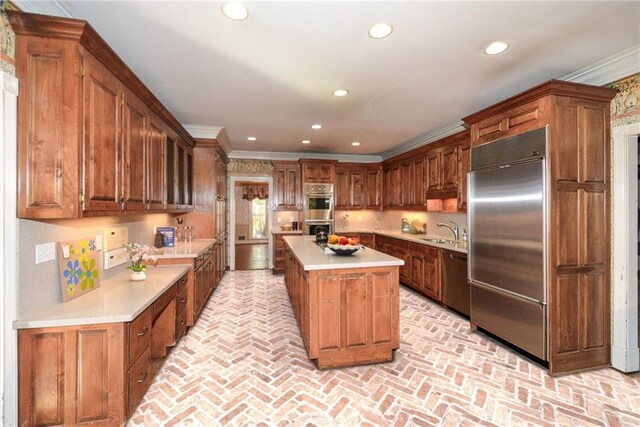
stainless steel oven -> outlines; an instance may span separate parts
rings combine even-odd
[[[305,183],[305,195],[303,211],[305,221],[318,221],[333,222],[334,206],[333,184]]]

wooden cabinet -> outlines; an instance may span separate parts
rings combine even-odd
[[[179,306],[176,297],[186,286],[187,277],[183,276],[151,305],[131,322],[75,326],[23,329],[18,332],[19,374],[19,422],[21,426],[64,425],[88,424],[102,426],[123,425],[143,397],[160,365],[153,366],[154,357],[161,363],[169,347],[173,346],[179,337],[175,307]]]
[[[386,236],[377,235],[375,238],[375,248],[379,251],[403,260],[406,264],[399,271],[399,276],[400,282],[437,301],[441,301],[440,254],[440,249],[428,245],[410,242],[400,239],[393,238]]]
[[[352,210],[373,209],[377,210],[382,208],[382,176],[381,165],[377,164],[342,163],[338,163],[335,168],[335,181],[334,185],[335,201],[335,210]]]
[[[273,169],[273,183],[274,187],[273,196],[273,210],[284,210],[289,211],[301,209],[301,203],[300,194],[301,190],[300,175],[300,170],[298,162],[292,161],[272,161]]]
[[[458,175],[458,168],[457,145],[451,144],[440,148],[429,151],[426,155],[427,172],[426,195],[426,199],[436,199],[441,198],[456,197],[456,191],[458,183],[457,177]]]
[[[301,232],[299,233],[273,233],[273,274],[284,273],[285,269],[286,255],[286,247],[283,238],[288,235],[298,234],[302,234]]]
[[[301,183],[302,187],[306,183],[333,183],[335,179],[335,161],[325,161],[301,159],[299,162],[301,169],[302,182]]]
[[[616,92],[612,89],[552,80],[463,119],[471,126],[471,147],[545,126],[547,135],[548,212],[547,249],[547,274],[548,356],[550,373],[555,374],[606,366],[610,363],[611,348],[610,329],[611,210],[610,153],[610,102]]]
[[[143,210],[164,211],[167,195],[164,143],[167,134],[179,135],[188,145],[194,142],[187,132],[85,21],[14,12],[9,12],[11,25],[16,35],[16,73],[20,83],[17,138],[18,146],[18,216],[22,218],[77,218],[86,216],[119,214],[124,211],[134,212]]]
[[[471,150],[470,142],[457,146],[458,154],[457,152],[458,162],[458,175],[457,198],[457,206],[459,212],[466,212],[467,208],[468,188],[468,177],[467,175],[470,171],[470,148]]]

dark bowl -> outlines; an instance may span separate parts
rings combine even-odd
[[[362,246],[360,245],[350,245],[346,246],[342,245],[327,245],[331,251],[333,251],[336,255],[343,256],[347,256],[351,255],[359,250]]]

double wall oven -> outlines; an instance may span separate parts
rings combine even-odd
[[[304,233],[308,235],[315,235],[322,227],[329,234],[333,233],[334,213],[334,203],[333,184],[315,183],[305,183],[304,186],[305,191],[303,212],[304,220]]]

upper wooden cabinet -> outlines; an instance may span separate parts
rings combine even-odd
[[[467,174],[470,172],[470,141],[468,141],[457,147],[458,171],[457,201],[458,211],[462,212],[466,212],[467,208],[468,182],[468,178]]]
[[[471,147],[546,126],[547,140],[546,165],[548,216],[546,236],[547,250],[548,340],[549,368],[552,374],[562,373],[609,365],[611,353],[610,324],[611,213],[610,150],[610,102],[617,91],[612,89],[552,80],[463,119],[471,126]]]
[[[273,169],[274,195],[273,193],[273,210],[287,210],[285,211],[298,210],[301,208],[300,193],[301,189],[300,176],[300,168],[297,161],[272,161]]]
[[[336,162],[334,161],[310,160],[302,159],[298,162],[300,163],[302,179],[301,184],[302,186],[306,183],[333,183],[335,179],[335,166]]]
[[[172,208],[167,201],[172,185],[167,169],[167,138],[182,140],[189,151],[194,140],[100,37],[87,22],[18,12],[9,12],[11,26],[16,34],[16,71],[20,84],[20,96],[18,100],[18,216],[24,218],[76,218],[89,215],[112,215],[124,211],[164,211]],[[184,187],[187,194],[192,179],[189,175],[190,150],[185,156]],[[193,203],[187,196],[183,205],[189,208]]]
[[[347,163],[338,163],[335,167],[335,181],[334,185],[335,205],[335,210],[360,210],[364,209],[373,210],[377,210],[382,208],[382,170],[380,164]]]

